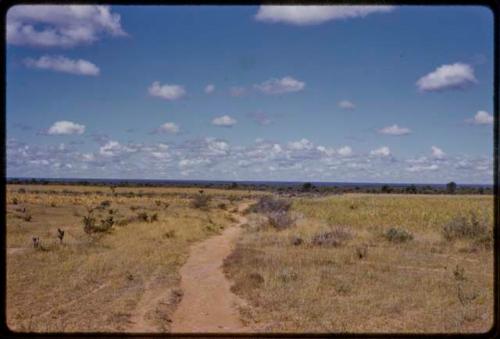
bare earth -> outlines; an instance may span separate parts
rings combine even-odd
[[[248,331],[241,322],[238,309],[242,302],[239,298],[230,291],[230,283],[226,278],[222,270],[223,260],[230,254],[241,231],[240,225],[246,222],[246,217],[238,215],[239,222],[235,226],[227,228],[222,234],[212,237],[191,247],[190,256],[187,262],[180,270],[181,278],[181,288],[183,292],[183,297],[173,316],[171,333],[191,332],[200,333],[244,332]],[[247,206],[241,205],[239,209],[240,211]]]

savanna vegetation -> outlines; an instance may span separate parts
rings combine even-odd
[[[188,187],[144,187],[40,184],[8,185],[6,197],[7,241],[7,325],[16,332],[134,332],[139,321],[146,321],[153,332],[169,332],[172,315],[183,296],[178,269],[187,261],[190,246],[235,225],[240,206],[248,206],[239,239],[231,255],[225,259],[223,269],[232,286],[231,291],[244,301],[239,310],[242,321],[256,332],[433,332],[484,332],[489,330],[493,322],[493,197],[489,195],[461,195],[456,193],[433,195],[407,194],[327,194],[315,192],[314,185],[303,187],[301,195],[249,190],[236,184],[226,188]]]
[[[348,194],[339,196],[283,200],[267,197],[261,199],[247,211],[249,221],[245,226],[245,232],[232,255],[225,261],[225,271],[234,281],[233,292],[248,301],[248,305],[241,308],[243,320],[266,332],[405,332],[487,332],[493,324],[493,253],[492,248],[493,196],[449,196]],[[282,222],[276,222],[276,216],[280,216]]]

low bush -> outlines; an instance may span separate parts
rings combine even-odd
[[[198,209],[207,210],[209,206],[209,203],[211,199],[210,196],[201,193],[199,194],[194,196],[191,201],[191,206],[194,208]]]
[[[267,214],[268,213],[282,212],[286,212],[290,210],[291,206],[291,201],[283,199],[278,199],[271,196],[267,195],[259,198],[258,202],[250,206],[248,210],[250,212]]]
[[[319,246],[330,246],[337,247],[342,245],[353,237],[351,232],[344,228],[337,227],[330,231],[316,234],[312,239],[312,244]]]
[[[276,211],[278,212],[273,212],[267,213],[267,217],[269,225],[278,230],[281,230],[295,226],[295,224],[296,220],[286,211]]]
[[[491,237],[488,231],[488,221],[486,215],[481,218],[475,213],[471,212],[468,217],[463,215],[457,216],[451,219],[448,223],[443,226],[442,230],[442,234],[445,240],[450,241],[457,239],[469,239],[480,240],[478,239],[486,240]]]
[[[385,232],[384,236],[387,240],[391,242],[400,243],[409,241],[413,239],[413,235],[409,232],[403,229],[399,228],[391,228]]]

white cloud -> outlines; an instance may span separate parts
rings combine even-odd
[[[25,45],[41,47],[71,47],[84,44],[90,44],[100,39],[102,35],[121,36],[127,35],[121,27],[119,14],[111,12],[110,6],[86,5],[19,5],[11,8],[7,14],[7,43],[15,45]]]
[[[326,147],[321,145],[316,147],[317,151],[328,156],[332,156],[336,153],[335,149]]]
[[[168,85],[170,84],[161,85],[159,81],[154,81],[148,90],[150,95],[162,98],[170,101],[178,99],[184,96],[186,92],[183,86],[177,85]]]
[[[410,134],[411,132],[411,130],[407,128],[403,127],[399,127],[397,124],[393,124],[395,125],[385,127],[377,131],[382,134],[393,135],[403,135]]]
[[[379,148],[371,151],[370,154],[370,155],[383,157],[387,157],[391,155],[391,153],[390,148],[386,146],[383,146]]]
[[[85,130],[85,126],[80,124],[75,123],[70,121],[57,121],[49,128],[47,133],[51,135],[64,135],[79,134],[83,134]]]
[[[467,86],[477,82],[474,74],[474,70],[470,65],[462,63],[453,63],[455,64],[443,65],[432,72],[420,78],[416,84],[419,90],[424,91],[439,91],[449,89],[465,88]]]
[[[475,115],[472,121],[474,124],[483,125],[493,124],[494,119],[492,115],[485,111],[478,111]]]
[[[415,172],[430,171],[434,171],[440,168],[435,164],[431,164],[433,165],[426,165],[428,166],[422,165],[415,165],[407,168],[406,170],[410,172]]]
[[[431,146],[432,155],[434,158],[441,159],[445,157],[446,155],[446,153],[441,149],[435,146]]]
[[[310,150],[314,148],[314,146],[312,142],[307,139],[303,138],[302,139],[297,141],[293,141],[288,143],[288,147],[293,150],[301,151],[302,150]]]
[[[263,82],[264,83],[254,85],[255,88],[262,92],[266,94],[280,94],[293,92],[297,92],[303,90],[305,86],[305,83],[295,79],[289,76],[286,76],[280,79],[273,78]]]
[[[212,124],[217,126],[230,127],[231,127],[237,123],[237,120],[227,115],[222,115],[224,116],[217,117],[212,120]]]
[[[75,60],[67,58],[63,56],[49,56],[45,55],[37,59],[28,58],[23,61],[28,67],[40,69],[52,70],[52,71],[68,73],[79,75],[97,76],[100,72],[100,70],[96,65],[89,61],[81,59]]]
[[[136,151],[134,150],[136,149],[120,144],[119,142],[112,140],[110,140],[104,145],[99,148],[99,154],[106,157],[113,157],[119,155],[123,153],[128,153]]]
[[[209,152],[208,154],[220,155],[224,155],[228,153],[230,147],[228,143],[226,141],[213,138],[206,138],[205,141]]]
[[[174,134],[178,133],[180,129],[178,125],[172,122],[166,122],[160,126],[159,131],[162,132],[170,133]]]
[[[381,13],[393,11],[394,6],[363,6],[335,5],[323,6],[319,5],[315,6],[307,5],[297,6],[263,5],[259,9],[255,17],[257,21],[272,22],[280,22],[297,25],[308,25],[319,24],[327,21],[353,18],[360,17],[364,17],[370,14],[379,12]]]
[[[346,100],[345,100],[338,102],[338,106],[343,109],[346,109],[351,110],[356,108],[355,104],[350,101]]]
[[[337,151],[339,155],[344,156],[348,156],[352,154],[352,150],[351,147],[347,146],[346,146],[339,148]]]
[[[204,90],[205,93],[208,94],[213,93],[215,90],[215,85],[211,84],[210,84],[206,85],[206,86]]]

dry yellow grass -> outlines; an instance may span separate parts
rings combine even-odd
[[[7,324],[13,331],[30,332],[98,332],[134,330],[134,321],[144,313],[147,322],[158,331],[169,331],[169,318],[183,292],[177,289],[179,282],[178,270],[187,258],[189,245],[216,233],[234,221],[230,211],[237,206],[237,202],[221,195],[222,191],[205,190],[205,194],[214,195],[208,211],[191,208],[191,195],[200,193],[196,189],[166,189],[154,190],[155,196],[137,196],[141,189],[127,188],[123,191],[137,193],[133,197],[113,196],[108,188],[72,186],[29,186],[8,185],[7,193]],[[106,217],[112,208],[115,221],[126,220],[142,212],[150,214],[158,213],[156,222],[144,222],[134,219],[122,226],[115,224],[111,233],[94,234],[90,237],[83,232],[82,218],[87,212],[86,207],[99,205],[104,199],[111,202],[111,206],[97,212],[96,216]],[[147,289],[158,288],[158,295],[153,306],[143,300]],[[39,236],[44,250],[34,249],[32,243],[32,236]],[[62,245],[57,238],[57,227],[66,230]],[[29,193],[34,190],[43,191],[48,193]],[[27,193],[19,193],[19,188],[24,188]],[[221,203],[225,203],[227,207],[217,207]],[[25,215],[31,215],[31,220],[27,221]],[[173,193],[169,195],[158,194],[166,192]],[[151,309],[139,309],[143,305]],[[238,199],[244,196],[239,191]],[[73,196],[69,191],[76,192]]]
[[[415,332],[419,333],[468,332],[487,332],[493,324],[493,252],[491,248],[484,248],[467,239],[446,242],[441,235],[441,227],[455,216],[472,210],[488,215],[490,231],[492,226],[493,196],[425,196],[352,194],[325,198],[301,198],[294,200],[292,209],[298,220],[295,227],[280,231],[265,226],[265,220],[260,215],[251,215],[248,227],[236,250],[226,262],[225,271],[234,281],[233,291],[248,301],[249,305],[241,309],[242,318],[260,331],[269,332]],[[341,225],[351,233],[352,239],[337,247],[312,245],[315,235],[334,229]],[[383,232],[391,227],[402,228],[414,235],[413,240],[403,243],[393,243],[384,238]],[[304,242],[298,246],[292,243],[299,236]],[[358,252],[366,249],[366,256],[359,258]]]

